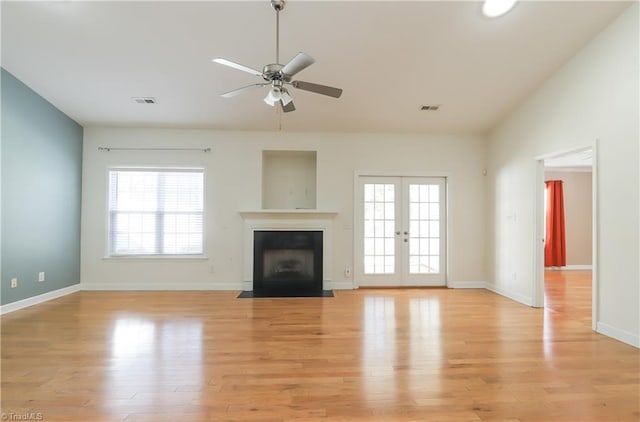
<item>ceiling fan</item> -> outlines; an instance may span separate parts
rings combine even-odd
[[[252,74],[263,78],[265,82],[252,84],[220,95],[228,99],[249,90],[266,86],[272,86],[264,100],[268,105],[274,106],[278,103],[284,112],[290,112],[295,110],[293,100],[286,87],[289,85],[295,88],[336,98],[341,97],[342,89],[292,79],[295,75],[315,62],[313,58],[304,52],[300,52],[284,65],[279,63],[279,14],[285,5],[285,0],[271,0],[271,5],[276,12],[276,59],[275,63],[265,65],[261,71],[242,65],[224,58],[214,58],[213,62]]]

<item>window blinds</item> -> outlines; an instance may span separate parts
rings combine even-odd
[[[141,169],[109,170],[109,256],[130,255],[187,255],[203,253],[203,214],[204,192],[204,173],[202,169],[193,170]]]

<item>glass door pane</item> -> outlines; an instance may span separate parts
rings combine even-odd
[[[446,239],[445,178],[427,177],[403,178],[402,184],[403,198],[402,202],[405,206],[403,228],[402,275],[403,284],[415,286],[437,286],[446,284]]]
[[[409,184],[409,274],[440,274],[440,232],[439,228],[440,214],[440,186],[425,184]]]
[[[364,183],[364,274],[393,274],[395,270],[395,229],[396,225],[395,218],[396,192],[394,184],[374,183]]]

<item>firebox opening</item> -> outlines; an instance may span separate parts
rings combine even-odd
[[[297,279],[305,281],[313,281],[314,259],[312,250],[282,249],[266,250],[263,255],[263,277],[265,281],[281,279]]]
[[[254,231],[254,271],[253,288],[254,294],[270,296],[270,295],[287,296],[304,296],[322,292],[323,276],[322,266],[323,258],[323,231],[273,231]]]

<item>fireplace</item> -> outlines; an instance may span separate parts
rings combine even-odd
[[[323,285],[323,231],[254,230],[253,276],[253,296],[310,296],[322,293]]]

